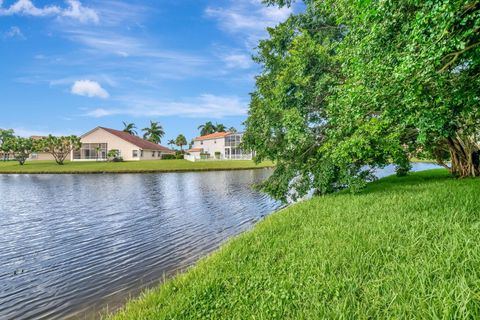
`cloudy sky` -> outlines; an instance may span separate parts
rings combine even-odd
[[[180,133],[186,134],[189,139],[197,135],[197,126],[209,120],[240,128],[246,117],[249,97],[258,68],[251,60],[257,41],[266,36],[265,27],[274,25],[288,17],[292,9],[267,8],[257,0],[160,0],[138,1],[116,0],[0,0],[0,128],[14,128],[20,135],[47,134],[81,134],[98,125],[122,129],[122,121],[133,122],[140,128],[147,126],[150,120],[159,121],[167,132],[164,142]]]

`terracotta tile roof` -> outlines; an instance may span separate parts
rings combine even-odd
[[[222,138],[230,134],[230,132],[218,132],[214,133],[202,136],[195,138],[196,141],[203,140],[213,139]]]
[[[47,137],[45,136],[31,136],[30,138],[34,140],[39,140]]]
[[[167,153],[174,153],[175,151],[160,145],[151,142],[132,135],[126,132],[112,129],[103,127],[98,127],[124,140],[129,142],[142,149],[147,150],[156,150],[161,151]]]
[[[203,150],[203,148],[194,148],[187,150],[187,152],[202,152]]]

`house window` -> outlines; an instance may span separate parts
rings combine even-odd
[[[107,157],[107,143],[82,143],[81,148],[82,149],[76,150],[73,153],[73,159],[78,160],[93,160],[106,159]]]
[[[155,151],[152,152],[152,157],[155,157]]]
[[[138,156],[138,150],[133,150],[132,154],[133,158],[137,158]]]
[[[157,157],[160,158],[161,156],[161,152],[158,152]]]
[[[143,157],[144,155],[143,150],[140,150],[140,157],[144,158]]]
[[[203,145],[203,141],[201,141],[200,144]]]
[[[215,139],[214,141],[215,145],[217,142]]]

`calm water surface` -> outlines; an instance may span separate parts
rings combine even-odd
[[[264,180],[272,171],[260,170],[194,173],[99,175],[0,175],[0,319],[86,319],[97,318],[102,310],[118,308],[130,296],[135,296],[141,289],[158,283],[161,279],[185,268],[216,248],[228,238],[248,229],[265,215],[279,208],[280,204],[251,188],[253,184]]]
[[[217,247],[228,238],[250,228],[265,215],[280,207],[279,203],[252,189],[252,185],[262,181],[272,173],[269,169],[196,173],[74,175],[0,175],[0,319],[94,319],[107,309],[111,311],[120,307],[129,297],[137,295],[141,289],[157,284],[164,278],[184,269]],[[392,167],[376,171],[379,177],[395,173]],[[414,171],[432,169],[432,164],[415,164]]]

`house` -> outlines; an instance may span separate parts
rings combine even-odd
[[[239,147],[242,140],[243,133],[221,132],[217,132],[195,138],[191,149],[187,150],[188,155],[184,158],[191,161],[212,159],[213,160],[251,160],[254,154],[245,152]]]
[[[91,160],[95,161],[107,159],[107,155],[110,150],[118,150],[120,156],[126,161],[149,160],[160,160],[163,154],[175,154],[175,151],[165,147],[137,137],[126,132],[103,127],[97,127],[86,133],[80,137],[81,141],[81,149],[72,152],[72,161],[87,161]]]

